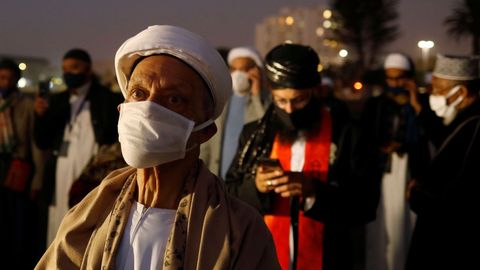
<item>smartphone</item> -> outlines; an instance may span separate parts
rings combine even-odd
[[[259,158],[257,161],[257,163],[261,166],[266,167],[277,168],[282,168],[281,164],[279,160],[280,159],[263,158]]]
[[[50,80],[46,80],[44,81],[40,81],[38,85],[38,95],[43,98],[47,98],[50,94]]]

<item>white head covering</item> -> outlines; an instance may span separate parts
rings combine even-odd
[[[411,70],[411,65],[407,57],[399,53],[392,53],[387,56],[384,63],[384,69],[394,68],[398,69],[407,70]]]
[[[118,50],[115,57],[115,68],[118,82],[121,90],[124,97],[126,97],[126,85],[130,78],[133,66],[138,58],[148,56],[159,54],[165,54],[173,56],[181,60],[197,71],[206,83],[213,97],[215,109],[213,118],[216,119],[222,111],[226,101],[231,93],[231,78],[229,70],[223,59],[213,46],[209,44],[206,40],[198,35],[179,27],[166,25],[155,25],[149,27],[126,41],[122,45]]]
[[[251,59],[255,62],[258,67],[263,68],[263,62],[259,53],[254,48],[250,47],[237,47],[230,50],[227,59],[228,63],[231,64],[234,59],[241,57],[246,57]]]
[[[468,56],[450,55],[446,55],[438,54],[436,60],[435,66],[433,72],[433,76],[444,79],[451,80],[456,80],[465,81],[477,79],[480,77],[479,68],[480,64],[480,60],[478,56]]]

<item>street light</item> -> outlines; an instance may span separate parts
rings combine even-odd
[[[19,69],[23,71],[26,70],[27,66],[26,64],[22,62],[22,64],[21,62],[18,66]]]
[[[420,40],[417,45],[422,51],[422,59],[424,70],[426,71],[428,67],[427,68],[429,50],[434,47],[434,42],[430,40]]]
[[[295,21],[293,17],[292,16],[288,16],[287,18],[286,16],[285,23],[290,26],[294,24]]]
[[[332,11],[328,9],[327,9],[323,11],[323,17],[326,19],[330,19],[332,16]]]
[[[327,20],[323,21],[323,27],[327,29],[331,27],[332,26],[332,22],[330,20]]]

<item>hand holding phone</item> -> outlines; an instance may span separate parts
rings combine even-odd
[[[50,92],[50,80],[46,80],[44,81],[40,81],[38,84],[38,92],[36,98],[35,96],[34,110],[37,116],[42,117],[43,117],[48,109],[49,105],[49,101],[48,103]]]
[[[50,80],[46,80],[44,81],[40,81],[38,84],[38,96],[42,97],[43,98],[47,98],[50,94]]]
[[[275,188],[275,179],[283,175],[284,173],[281,165],[278,159],[262,158],[257,160],[258,167],[256,171],[255,182],[258,191],[263,193],[267,193],[271,191]]]
[[[279,159],[263,158],[259,158],[258,161],[259,166],[261,166],[266,168],[277,169],[275,168],[282,169],[281,163],[280,163]]]

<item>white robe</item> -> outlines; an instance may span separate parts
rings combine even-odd
[[[80,107],[83,100],[86,96],[90,85],[88,84],[79,89],[79,95],[71,95],[70,99],[71,113],[71,129],[67,123],[64,132],[64,140],[69,142],[68,152],[66,156],[59,156],[57,160],[54,199],[54,204],[49,207],[48,229],[47,238],[47,245],[49,245],[54,239],[59,226],[64,216],[69,209],[68,204],[68,195],[73,182],[77,180],[93,155],[95,155],[98,149],[98,145],[95,141],[95,137],[91,120],[90,104],[87,100],[83,105],[80,112],[76,115]]]
[[[366,232],[366,270],[402,270],[404,269],[411,237],[416,219],[416,215],[410,210],[406,196],[406,188],[409,175],[408,168],[408,155],[406,154],[401,157],[398,154],[392,153],[391,173],[384,173],[382,181],[382,188],[380,201],[377,210],[377,215],[376,219],[367,225]]]

